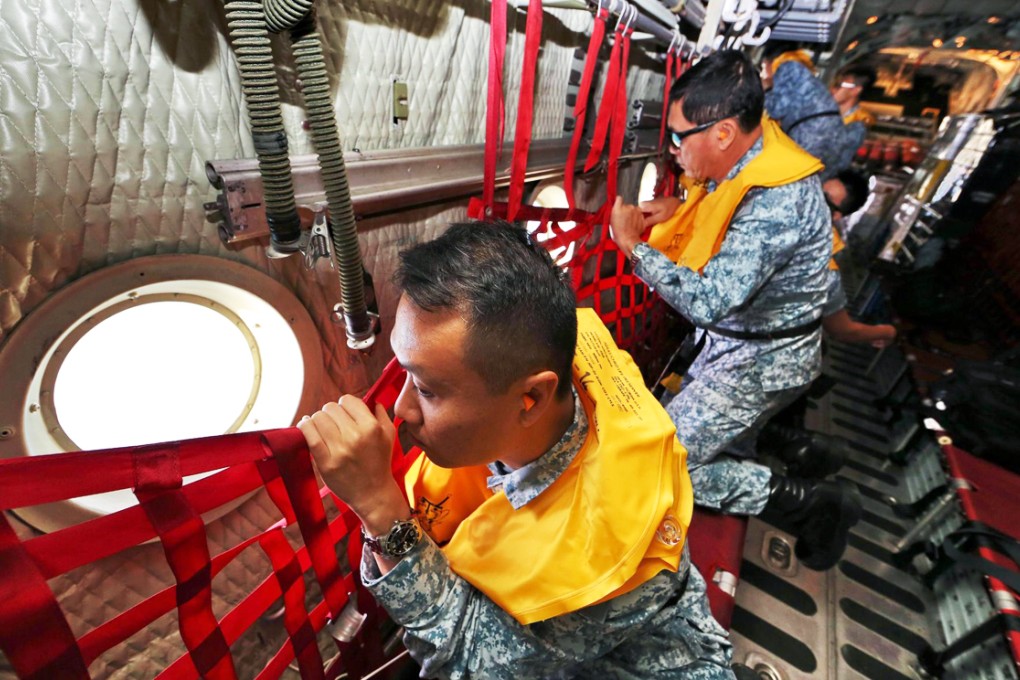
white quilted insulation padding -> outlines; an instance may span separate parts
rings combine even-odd
[[[166,253],[199,253],[243,261],[285,283],[308,308],[319,330],[326,372],[323,384],[310,386],[323,402],[343,392],[363,392],[389,358],[388,337],[397,298],[389,282],[399,247],[436,236],[451,220],[465,217],[464,203],[418,208],[362,221],[359,225],[366,266],[375,280],[384,331],[371,357],[346,352],[343,331],[329,320],[329,311],[340,298],[337,277],[322,260],[314,272],[305,272],[298,259],[268,260],[261,245],[223,246],[202,208],[214,195],[203,170],[206,160],[254,156],[222,4],[216,0],[0,0],[0,291],[0,344],[51,292],[92,271],[137,256]],[[428,147],[483,142],[489,3],[479,0],[454,3],[429,0],[323,0],[317,3],[345,149]],[[159,547],[148,544],[51,582],[76,632],[82,631],[171,582]],[[561,136],[569,71],[575,47],[586,45],[591,16],[585,12],[552,10],[546,13],[536,101],[534,138]],[[173,614],[97,660],[91,669],[96,678],[149,678],[182,652]],[[209,527],[213,553],[267,525],[276,512],[261,494]],[[287,125],[294,153],[310,153],[287,45],[275,39]],[[216,579],[216,611],[221,614],[269,568],[258,550],[248,550],[234,569]],[[635,49],[629,80],[631,98],[656,98],[662,87],[661,69]],[[511,91],[519,81],[525,14],[513,12],[506,76]],[[251,677],[271,645],[260,642],[261,629],[234,649],[243,677]],[[394,77],[408,84],[410,119],[398,126],[392,124],[390,102]],[[517,105],[511,96],[507,108],[507,134],[511,136]]]

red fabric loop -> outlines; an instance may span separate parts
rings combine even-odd
[[[675,62],[675,54],[671,52],[665,56],[666,71],[664,85],[662,112],[660,124],[659,147],[660,151],[664,150],[665,135],[667,127],[667,120],[669,105],[669,95],[673,82],[673,70]]]
[[[623,39],[623,28],[618,24],[614,35],[614,39],[607,68],[607,75],[602,98],[596,118],[596,123],[588,156],[584,168],[587,173],[599,162],[606,143],[611,119],[615,112],[617,103],[617,91],[620,78],[620,63]]]
[[[512,162],[508,204],[508,219],[513,222],[522,203],[528,155],[532,134],[534,99],[534,86],[541,40],[542,16],[542,7],[541,0],[529,0],[525,36],[525,47]]]
[[[492,0],[490,11],[490,35],[486,125],[486,144],[484,157],[483,200],[485,206],[491,206],[494,201],[496,164],[501,150],[504,133],[503,71],[505,55],[507,31],[506,23],[507,5],[506,0]]]
[[[619,65],[619,74],[616,89],[615,110],[612,114],[607,179],[607,203],[612,204],[617,196],[617,183],[619,160],[621,153],[627,125],[629,102],[627,98],[626,76],[629,61],[630,39],[633,32],[632,28],[626,28],[622,35],[622,44]]]
[[[576,208],[574,189],[574,181],[576,169],[577,158],[584,133],[588,104],[594,73],[602,43],[606,32],[606,22],[609,16],[608,9],[600,7],[596,14],[586,54],[585,63],[574,107],[575,120],[570,149],[567,158],[564,177],[564,187],[569,208]]]

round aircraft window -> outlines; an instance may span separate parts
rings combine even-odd
[[[137,300],[88,328],[72,345],[56,371],[52,411],[44,409],[44,416],[52,416],[60,430],[75,447],[84,450],[108,448],[218,434],[237,430],[247,417],[260,386],[260,350],[251,331],[236,314],[209,299],[197,296],[174,300],[152,295]]]
[[[641,177],[639,186],[638,197],[639,202],[649,201],[655,198],[655,190],[658,179],[658,169],[656,163],[652,162],[648,162],[644,167]]]
[[[251,267],[214,257],[173,255],[139,258],[95,272],[56,292],[17,326],[0,353],[0,371],[6,386],[0,397],[0,457],[32,456],[79,450],[86,451],[290,426],[299,414],[314,411],[313,392],[304,385],[318,385],[322,369],[319,336],[303,305],[283,285]],[[132,492],[125,490],[17,511],[32,524],[46,532],[135,504]]]
[[[550,182],[540,185],[535,192],[531,204],[543,208],[569,208],[565,190],[561,183]],[[576,245],[572,243],[567,246],[562,246],[549,251],[555,263],[562,265],[571,260]],[[536,241],[541,243],[554,236],[553,232],[547,228],[543,229],[542,224],[536,221],[528,221],[527,226],[528,232],[533,235]],[[560,222],[559,227],[564,231],[569,231],[577,225],[573,222]]]

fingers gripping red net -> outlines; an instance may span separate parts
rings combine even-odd
[[[342,672],[355,679],[384,661],[378,625],[383,614],[359,582],[361,543],[356,516],[334,497],[340,512],[329,522],[322,500],[329,492],[319,488],[302,433],[293,428],[136,447],[0,460],[0,510],[0,647],[19,677],[26,680],[87,679],[91,662],[176,608],[181,636],[187,652],[161,672],[158,678],[236,678],[230,646],[282,598],[286,640],[256,677],[275,678],[294,663],[304,679],[335,677]],[[176,583],[76,637],[47,581],[155,538],[159,539]],[[139,505],[48,534],[22,541],[13,529],[6,511],[126,488],[134,489]],[[264,486],[281,516],[274,525],[218,554],[211,556],[201,515]],[[263,550],[273,571],[220,619],[213,614],[211,592],[214,578],[247,548]],[[359,610],[367,617],[359,635],[349,642],[335,642],[340,657],[326,668],[318,647],[317,635],[348,606],[356,592]],[[405,374],[393,361],[365,399],[392,406]],[[313,573],[324,599],[307,611],[304,573]],[[411,459],[395,445],[393,465],[395,474],[402,474]],[[283,529],[296,524],[304,545],[294,547]],[[198,481],[183,486],[183,476],[220,470]],[[346,541],[346,566],[342,569],[336,549]]]

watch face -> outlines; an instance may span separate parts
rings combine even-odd
[[[420,539],[421,535],[421,531],[416,521],[411,520],[396,524],[386,537],[383,552],[390,556],[397,557],[405,555],[413,549]]]

